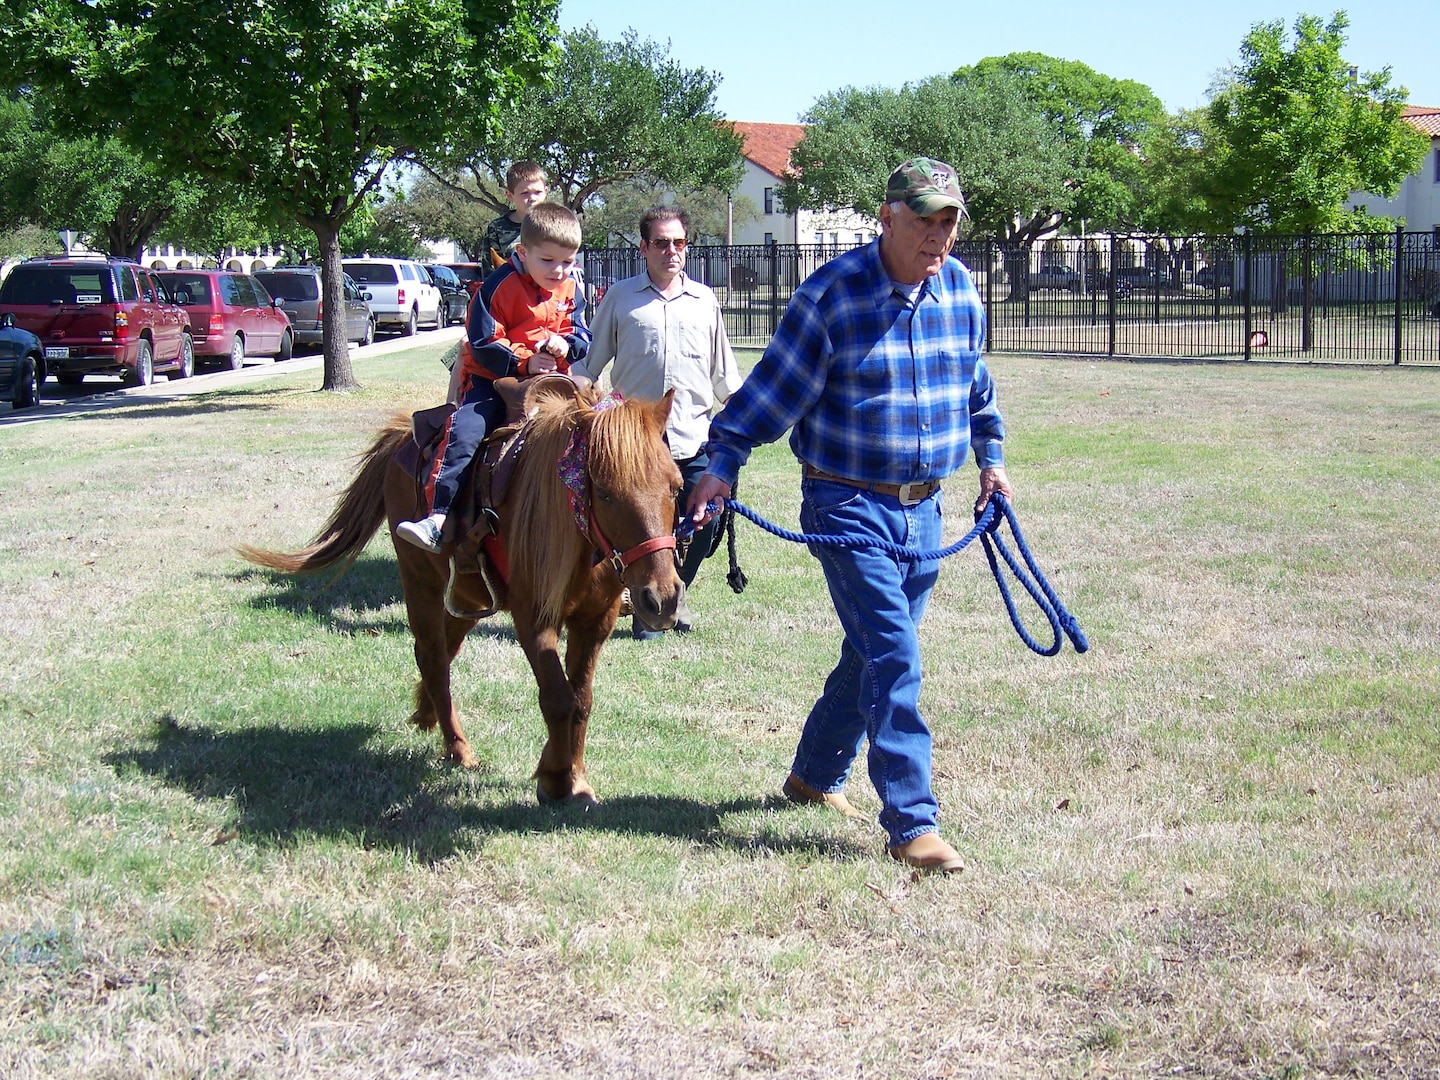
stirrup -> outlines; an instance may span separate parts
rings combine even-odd
[[[444,595],[444,605],[446,612],[455,618],[470,621],[477,621],[495,614],[498,609],[495,605],[493,589],[482,571],[478,576],[486,591],[490,606],[482,610],[469,610],[457,608],[454,596],[455,583],[459,573],[455,556],[451,555],[449,559],[449,573]]]

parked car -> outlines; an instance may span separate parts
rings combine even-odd
[[[430,276],[432,282],[440,291],[442,298],[440,327],[464,322],[467,316],[471,295],[454,271],[444,264],[428,264],[423,267]]]
[[[274,301],[263,285],[250,275],[220,270],[194,270],[158,271],[157,275],[175,300],[188,312],[196,358],[222,359],[224,367],[234,370],[242,369],[246,356],[272,356],[278,361],[288,360],[293,352],[294,335],[281,301]]]
[[[351,258],[342,261],[345,270],[361,287],[372,294],[370,305],[378,326],[395,326],[403,336],[413,335],[420,324],[440,325],[441,295],[422,266],[414,261],[395,259]]]
[[[1156,269],[1152,267],[1119,267],[1115,272],[1114,292],[1117,298],[1126,298],[1136,291],[1154,291]],[[1085,272],[1086,291],[1091,292],[1107,293],[1110,287],[1110,274],[1107,270],[1098,269]]]
[[[33,407],[39,401],[39,388],[45,377],[42,343],[36,335],[15,325],[14,315],[9,312],[0,313],[0,394],[4,394],[17,410]]]
[[[1217,288],[1228,289],[1233,288],[1234,276],[1234,270],[1232,265],[1227,263],[1203,267],[1195,273],[1194,281],[1196,285],[1206,290],[1212,290]]]
[[[255,277],[271,295],[282,300],[298,344],[320,347],[323,343],[323,308],[321,268],[313,266],[286,266],[256,272]],[[342,280],[345,314],[345,339],[367,346],[374,341],[376,322],[368,302],[372,294],[362,290],[348,274],[344,274]]]
[[[1044,265],[1030,275],[1029,283],[1031,289],[1053,289],[1077,292],[1081,290],[1081,277],[1078,271],[1063,265]]]
[[[442,264],[456,274],[468,293],[472,298],[479,289],[484,279],[495,268],[488,263],[458,262],[454,263]]]
[[[173,303],[155,273],[128,261],[100,258],[35,258],[14,266],[0,287],[0,310],[13,313],[15,324],[41,338],[45,368],[63,385],[78,385],[88,373],[121,374],[130,385],[148,385],[156,372],[168,371],[172,378],[186,378],[194,372],[194,352],[189,320],[185,309]]]

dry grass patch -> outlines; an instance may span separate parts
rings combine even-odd
[[[457,663],[458,696],[482,767],[470,773],[438,763],[435,737],[406,727],[414,665],[391,551],[382,537],[342,580],[289,582],[238,562],[235,542],[294,547],[312,535],[382,417],[444,393],[437,346],[361,363],[365,392],[338,397],[313,392],[313,373],[170,405],[124,405],[76,419],[1,429],[0,639],[12,661],[0,693],[0,1069],[4,1077],[714,1076],[1413,1076],[1439,1073],[1440,964],[1434,946],[1440,819],[1435,783],[1440,705],[1440,386],[1433,372],[1082,363],[997,356],[1021,526],[1095,648],[1042,660],[1017,644],[978,552],[947,564],[924,630],[942,826],[970,863],[958,880],[914,880],[884,856],[879,828],[787,806],[778,795],[800,725],[838,647],[823,580],[804,551],[739,523],[748,590],[730,593],[721,556],[696,582],[696,632],[647,644],[618,633],[603,655],[588,763],[604,803],[590,814],[537,807],[530,778],[542,738],[533,681],[502,617],[475,631]],[[796,524],[794,462],[777,446],[756,453],[740,497],[775,521]],[[968,528],[973,474],[946,489],[953,536]],[[863,773],[849,785],[857,806],[879,810]]]

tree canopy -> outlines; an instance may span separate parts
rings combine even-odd
[[[517,160],[535,160],[545,168],[555,197],[579,213],[608,188],[636,180],[681,193],[733,186],[740,176],[742,141],[716,108],[714,98],[720,77],[701,68],[685,68],[670,57],[668,48],[628,32],[620,41],[603,41],[591,26],[568,32],[548,80],[528,86],[498,112],[495,136],[464,145],[449,159],[448,168],[433,171],[459,195],[489,206],[493,215],[509,211],[503,195],[505,170]]]
[[[1027,99],[1040,109],[1047,123],[1054,127],[1068,151],[1069,174],[1064,181],[1072,196],[1063,214],[1063,222],[1085,220],[1090,228],[1123,229],[1136,224],[1143,186],[1143,160],[1139,151],[1155,125],[1163,123],[1166,115],[1162,102],[1145,86],[1135,81],[1107,76],[1078,61],[1060,59],[1032,51],[982,59],[972,67],[959,69],[953,77],[959,82],[1006,73],[1021,80]]]
[[[792,172],[782,183],[779,193],[786,208],[848,209],[874,216],[882,199],[887,177],[901,160],[921,153],[947,162],[956,168],[975,233],[1005,239],[1036,235],[1063,220],[1074,199],[1065,182],[1071,171],[1067,148],[1029,96],[1020,78],[996,71],[958,81],[941,75],[897,89],[849,87],[823,95],[802,118],[808,129],[791,156]]]
[[[69,121],[79,132],[113,123],[124,140],[171,168],[190,169],[243,186],[261,206],[314,231],[323,258],[326,314],[342,311],[339,234],[396,158],[432,156],[456,144],[477,144],[490,134],[499,103],[519,91],[526,76],[540,73],[549,57],[556,0],[323,0],[302,4],[247,0],[98,0],[6,0],[8,36],[19,44],[39,82],[61,89]],[[354,384],[342,327],[327,320],[325,331],[325,387],[344,388]]]
[[[1345,206],[1352,192],[1361,190],[1389,198],[1420,164],[1428,141],[1400,118],[1408,92],[1390,85],[1390,69],[1359,75],[1342,57],[1348,18],[1338,11],[1327,24],[1310,14],[1297,17],[1292,40],[1279,20],[1255,24],[1242,43],[1239,60],[1223,80],[1205,114],[1212,136],[1205,141],[1204,194],[1216,225],[1229,228],[1247,226],[1287,232],[1342,231],[1375,223]]]

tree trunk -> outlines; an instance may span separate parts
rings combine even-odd
[[[311,228],[315,231],[322,259],[322,290],[323,310],[322,327],[324,370],[323,391],[346,391],[360,388],[352,370],[346,333],[345,305],[339,236],[340,224],[329,219],[311,223]]]

